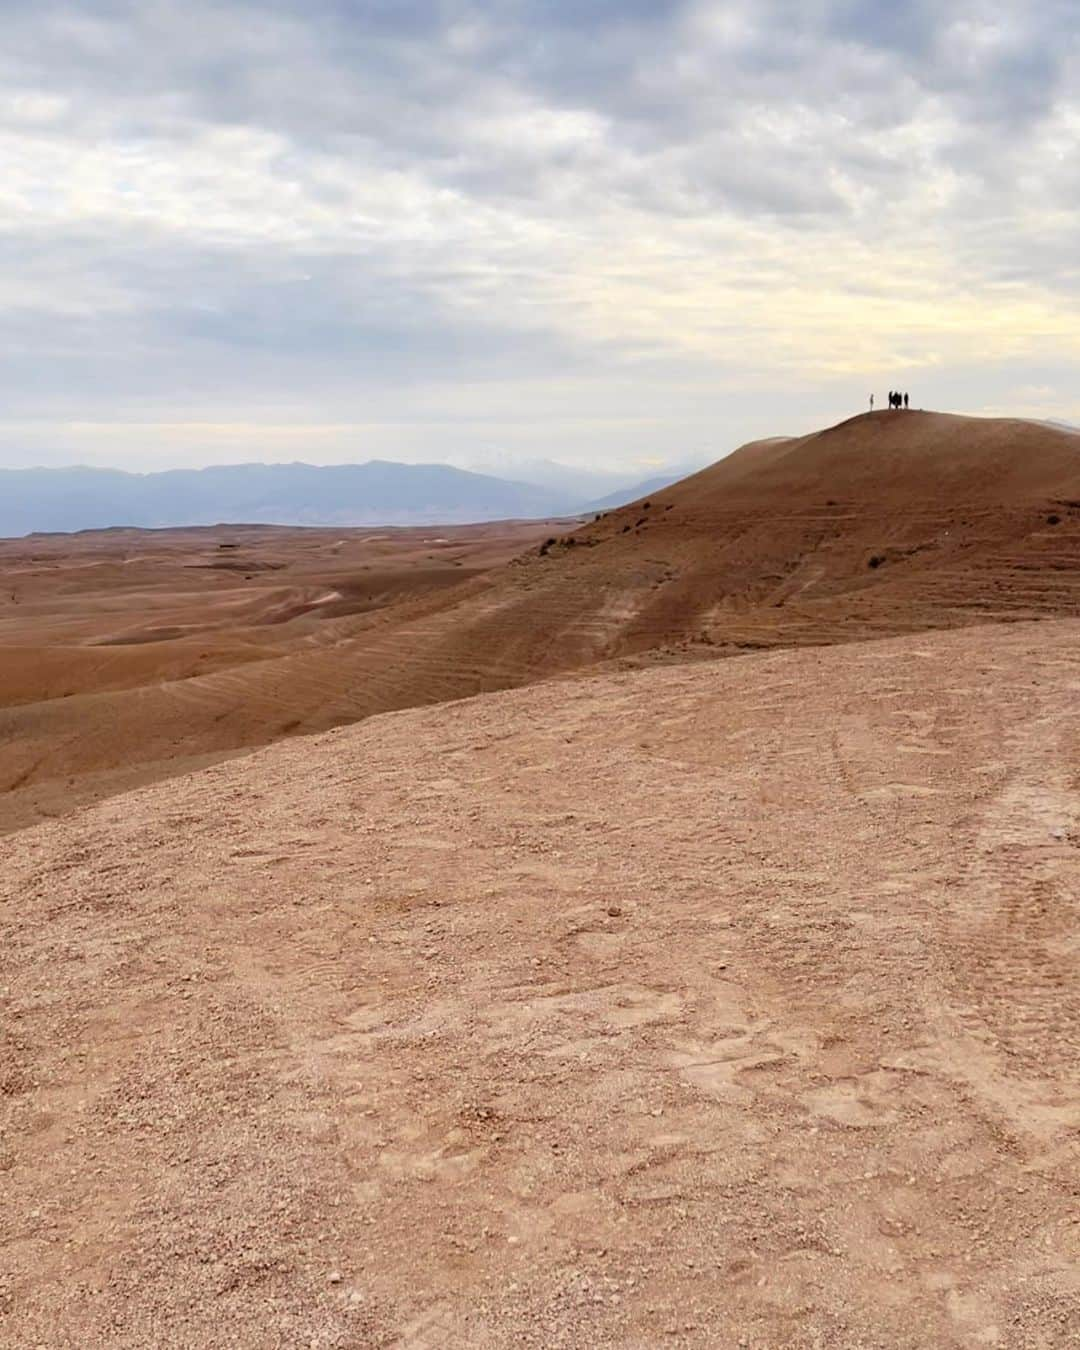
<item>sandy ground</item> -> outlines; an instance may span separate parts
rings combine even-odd
[[[0,540],[0,830],[19,828],[123,789],[220,759],[230,753],[312,729],[312,716],[334,690],[343,705],[329,724],[356,719],[346,693],[350,675],[337,653],[366,642],[391,613],[396,623],[448,605],[448,598],[549,535],[553,522],[505,522],[464,527],[336,530],[238,526],[150,531],[125,529]],[[267,689],[266,670],[281,669],[278,685]]]
[[[775,648],[823,645],[998,621],[1080,615],[1080,436],[1030,423],[913,413],[866,416],[796,441],[774,440],[745,448],[687,481],[578,529],[550,523],[415,531],[277,531],[253,528],[21,542],[29,573],[7,545],[0,545],[0,570],[16,599],[0,600],[0,830],[19,828],[95,799],[288,737],[318,732],[377,714],[594,670],[704,660]]]
[[[545,684],[446,706],[387,715],[123,796],[3,840],[0,953],[0,1342],[17,1347],[383,1347],[410,1350],[588,1347],[1068,1347],[1080,1342],[1080,1001],[1077,922],[1080,870],[1080,621],[963,630]]]

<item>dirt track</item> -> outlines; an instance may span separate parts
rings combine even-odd
[[[1080,991],[1078,945],[1080,621],[970,629],[553,684],[375,719],[140,791],[3,841],[0,969],[3,1095],[0,1340],[19,1347],[499,1347],[1068,1347],[1080,1342]]]

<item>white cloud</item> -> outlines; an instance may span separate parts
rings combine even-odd
[[[708,3],[431,3],[148,6],[105,0],[86,13],[59,4],[7,5],[0,129],[0,385],[10,421],[0,425],[0,456],[8,462],[105,443],[104,426],[129,462],[179,455],[209,460],[239,441],[290,458],[310,442],[432,459],[460,454],[494,425],[501,450],[603,459],[677,453],[687,437],[725,449],[741,438],[861,407],[866,384],[921,383],[939,400],[975,408],[1000,401],[1002,363],[1024,367],[1020,384],[1062,387],[1038,373],[1077,358],[1078,22],[1068,0],[1032,9],[1009,0],[915,0],[900,11],[877,0],[712,0]]]

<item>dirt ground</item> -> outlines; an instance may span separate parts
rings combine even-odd
[[[16,1347],[383,1347],[404,1350],[726,1347],[1065,1347],[1080,1344],[1080,722],[1080,621],[1065,619],[941,632],[569,680],[383,716],[151,786],[0,840],[0,1254],[0,1342]]]
[[[335,656],[378,628],[389,611],[397,621],[444,606],[446,597],[548,537],[553,522],[508,522],[464,527],[323,530],[242,525],[154,531],[124,529],[0,540],[0,830],[19,828],[129,787],[220,759],[223,755],[310,729],[306,719],[339,683],[340,721],[353,720],[346,672],[335,668]],[[282,662],[286,672],[280,690],[263,695],[264,672]],[[309,665],[320,674],[304,683],[302,674]]]
[[[90,801],[277,741],[357,722],[369,716],[590,671],[708,660],[765,649],[831,644],[984,623],[1080,615],[1080,435],[1030,423],[913,413],[865,416],[813,436],[750,445],[691,479],[578,528],[574,522],[397,531],[294,531],[236,527],[214,531],[123,533],[0,543],[0,661],[0,830],[20,828]]]

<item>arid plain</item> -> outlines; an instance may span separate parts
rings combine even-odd
[[[0,540],[0,708],[8,710],[0,748],[0,830],[19,827],[120,788],[192,767],[236,746],[257,745],[307,729],[312,703],[297,690],[298,716],[291,716],[290,693],[262,696],[256,665],[299,656],[297,668],[325,666],[327,651],[347,657],[349,641],[379,630],[389,613],[395,622],[443,605],[443,597],[548,536],[554,523],[526,522],[467,527],[330,530],[241,525],[178,530],[114,530]],[[170,709],[177,696],[181,712],[168,737],[154,735],[159,709]],[[194,708],[186,726],[182,709],[192,696],[215,707],[208,720]],[[348,719],[350,691],[342,688],[335,700]],[[230,720],[229,733],[214,735],[214,725]]]
[[[1048,427],[913,413],[864,417],[809,438],[757,443],[649,500],[586,523],[350,534],[247,529],[4,543],[3,881],[0,889],[1,1339],[20,1346],[584,1347],[1066,1347],[1080,1340],[1080,436]]]

